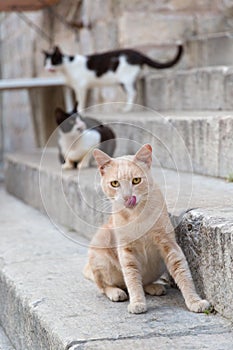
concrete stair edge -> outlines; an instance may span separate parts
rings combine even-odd
[[[207,109],[212,110],[229,110],[233,109],[232,96],[232,66],[211,66],[207,67],[200,67],[181,70],[170,70],[166,72],[149,74],[144,77],[144,95],[145,103],[148,107],[155,108],[162,110],[166,109],[179,110],[203,110]]]
[[[84,279],[81,272],[86,261],[86,252],[85,241],[80,245],[76,245],[63,237],[44,215],[6,194],[0,188],[0,194],[6,204],[3,211],[5,220],[0,249],[1,262],[0,273],[2,282],[0,290],[0,320],[4,326],[16,350],[52,350],[103,349],[119,349],[119,345],[123,350],[134,348],[135,343],[139,349],[150,348],[156,342],[162,350],[166,350],[172,345],[177,344],[178,349],[185,350],[191,341],[194,349],[199,349],[204,341],[208,350],[219,345],[226,350],[230,350],[232,343],[232,335],[230,323],[217,315],[193,314],[185,308],[183,299],[176,290],[169,290],[167,296],[162,298],[147,297],[149,311],[142,316],[129,315],[125,303],[112,303],[100,294],[92,283]],[[0,350],[9,350],[5,348]]]

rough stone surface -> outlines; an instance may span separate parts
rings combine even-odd
[[[203,36],[197,39],[191,39],[185,43],[185,54],[182,60],[187,68],[199,67],[214,66],[218,66],[222,65],[227,66],[232,66],[233,46],[233,38],[229,35],[216,34],[209,37]],[[224,55],[222,54],[224,51]]]
[[[227,1],[160,0],[156,1],[146,0],[142,1],[134,0],[130,1],[124,0],[115,1],[111,0],[85,1],[62,0],[50,10],[47,8],[41,11],[27,12],[26,17],[42,30],[43,34],[29,26],[15,13],[1,13],[0,48],[2,58],[1,63],[0,75],[4,78],[25,77],[32,77],[44,75],[42,50],[50,49],[54,45],[60,45],[64,52],[71,54],[81,53],[90,54],[96,51],[115,49],[124,46],[141,50],[153,58],[166,60],[173,55],[173,50],[160,50],[157,45],[170,43],[174,48],[176,41],[193,40],[193,36],[202,37],[210,36],[220,32],[232,31],[232,4]],[[35,107],[28,97],[25,91],[3,93],[3,102],[0,107],[4,125],[4,152],[30,148],[35,146],[37,136],[33,128],[33,112],[38,114],[38,110],[32,111]],[[179,65],[175,69],[190,67],[215,63],[231,65],[232,49],[231,41],[219,39],[219,43],[211,45],[206,39],[204,44],[197,44],[195,48],[189,48],[189,44],[186,45],[185,54]],[[122,95],[116,90],[114,94],[109,86],[109,92],[93,94],[93,98],[89,100],[90,104],[108,102],[110,95],[114,101],[122,101]],[[49,100],[55,99],[55,104],[51,103],[51,108],[55,109],[61,103],[58,95],[53,97],[50,93]],[[44,135],[48,134],[49,126],[43,123],[43,119],[39,123],[42,128],[48,128]],[[42,110],[46,104],[46,99],[41,98]],[[228,93],[230,103],[231,88]],[[54,117],[51,115],[46,115],[47,119]],[[84,25],[81,29],[80,24]]]
[[[221,208],[219,204],[219,209],[202,209],[192,210],[184,216],[180,226],[177,229],[178,242],[182,247],[189,263],[198,290],[202,291],[203,295],[207,295],[210,302],[214,302],[215,309],[226,317],[231,318],[233,314],[232,298],[233,282],[233,211],[232,207]]]
[[[121,303],[112,303],[99,293],[96,288],[91,282],[84,279],[81,272],[86,261],[87,241],[83,240],[78,245],[63,236],[43,215],[18,201],[1,190],[0,195],[4,205],[1,210],[0,276],[1,280],[0,297],[0,320],[12,342],[17,350],[27,350],[110,349],[136,349],[150,348],[155,345],[160,349],[217,349],[232,350],[232,330],[229,322],[217,315],[193,314],[186,309],[183,299],[178,291],[173,289],[168,289],[168,294],[163,297],[147,297],[148,307],[148,313],[140,315],[132,315],[127,312],[127,302]]]
[[[154,147],[155,155],[160,166],[181,171],[192,172],[211,176],[222,177],[226,177],[233,172],[233,158],[229,149],[231,149],[232,143],[233,123],[232,125],[233,116],[231,111],[178,111],[174,112],[168,111],[159,112],[139,107],[135,108],[135,112],[129,113],[123,115],[119,113],[108,113],[102,114],[95,108],[91,108],[86,112],[88,113],[93,111],[93,115],[106,122],[112,122],[112,125],[118,137],[125,140],[118,143],[119,154],[132,153],[136,151],[141,144],[150,142]]]
[[[0,350],[15,350],[12,345],[5,333],[1,326],[0,327]]]
[[[227,96],[232,93],[232,75],[233,71],[232,67],[224,66],[220,66],[218,67],[209,67],[186,70],[175,72],[171,72],[160,74],[149,74],[145,79],[145,102],[148,107],[158,110],[232,110],[233,106],[232,99]]]
[[[49,150],[45,156],[41,157],[41,152],[36,152],[33,154],[21,154],[9,155],[6,161],[5,174],[5,183],[8,191],[25,202],[47,214],[50,218],[53,221],[79,231],[84,231],[87,237],[91,237],[106,216],[109,208],[104,205],[104,197],[101,190],[98,172],[96,168],[82,170],[79,172],[75,170],[61,172],[60,164],[58,162],[56,152]],[[191,208],[208,208],[231,207],[232,203],[233,189],[233,184],[219,179],[209,178],[197,175],[168,170],[156,166],[153,170],[156,181],[160,186],[164,194],[170,214],[178,215],[182,212]]]
[[[144,44],[146,39],[146,44],[164,44],[173,43],[180,40],[188,37],[192,35],[194,29],[193,26],[193,17],[188,15],[184,17],[171,15],[156,15],[154,12],[148,13],[148,11],[128,12],[124,11],[122,15],[119,20],[119,35],[120,45],[126,47],[126,46]],[[145,27],[145,21],[147,25]]]

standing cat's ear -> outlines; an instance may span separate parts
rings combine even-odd
[[[67,117],[68,116],[66,112],[61,108],[56,108],[55,111],[55,119],[58,125],[60,125]]]
[[[112,159],[112,158],[102,151],[98,149],[94,149],[93,151],[93,155],[96,161],[99,168],[100,174],[103,175],[104,175],[104,171],[106,166],[109,164]]]
[[[152,148],[150,144],[145,144],[139,149],[134,157],[134,160],[137,161],[145,163],[148,167],[149,168],[151,167],[152,159]]]

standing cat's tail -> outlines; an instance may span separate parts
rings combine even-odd
[[[146,56],[142,55],[143,57],[143,61],[142,63],[147,65],[153,68],[159,69],[163,69],[168,68],[173,66],[177,63],[178,63],[183,53],[183,47],[182,45],[178,45],[178,48],[176,56],[171,60],[163,63],[162,62],[158,62],[153,60]]]

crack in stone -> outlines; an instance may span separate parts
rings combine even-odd
[[[103,337],[104,338],[81,340],[75,340],[71,342],[66,346],[65,350],[80,350],[80,347],[77,346],[96,342],[108,341],[115,342],[115,341],[132,340],[149,339],[155,337],[159,337],[168,338],[172,339],[176,337],[195,335],[206,334],[210,335],[214,335],[216,336],[222,334],[227,334],[231,333],[229,329],[220,330],[218,329],[210,329],[206,327],[195,327],[192,329],[187,331],[173,332],[166,334],[156,333],[152,333],[145,335],[124,336],[115,338]]]

